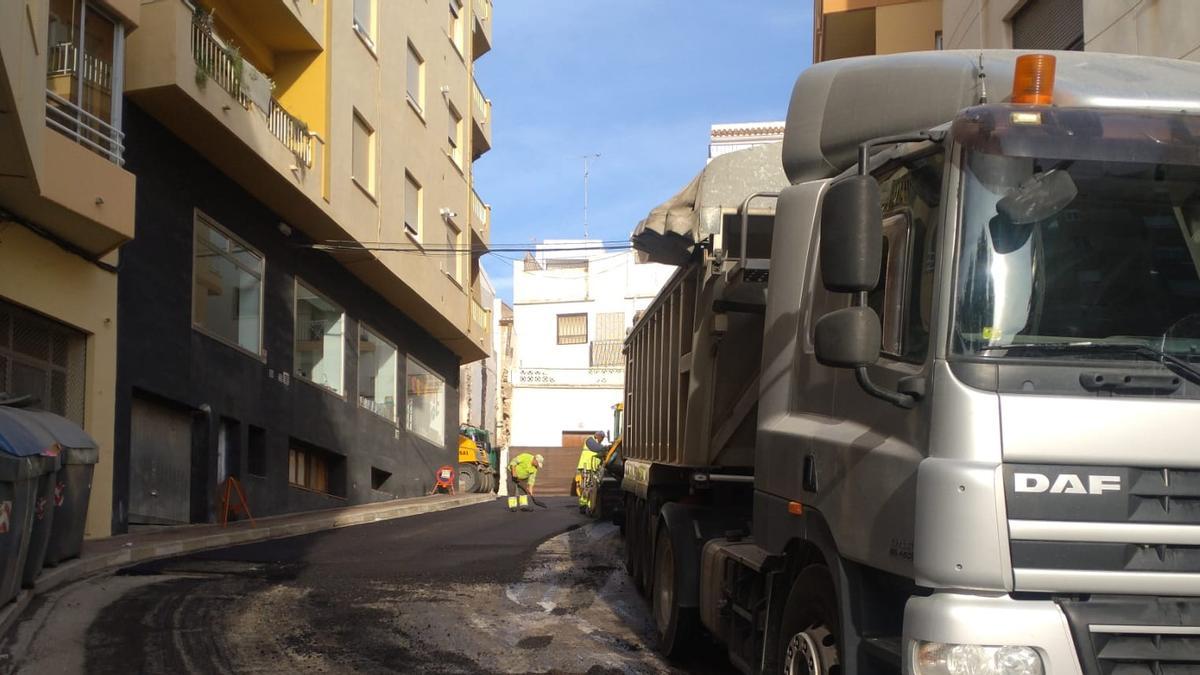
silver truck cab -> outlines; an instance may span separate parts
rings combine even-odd
[[[972,51],[869,57],[818,64],[801,76],[793,93],[782,157],[790,182],[777,201],[763,347],[754,480],[753,541],[771,556],[831,560],[846,672],[867,672],[871,650],[901,652],[905,673],[1031,673],[1196,672],[1200,667],[1200,210],[1200,64],[1108,54],[1055,52],[1049,103],[1023,103],[1016,52]]]

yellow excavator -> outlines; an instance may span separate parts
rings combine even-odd
[[[620,487],[623,476],[624,463],[621,453],[624,406],[622,402],[613,405],[614,415],[613,431],[610,437],[614,439],[601,461],[597,478],[580,488],[588,492],[588,515],[598,519],[609,519],[618,524],[623,520],[623,501]]]

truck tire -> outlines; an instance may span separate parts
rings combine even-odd
[[[832,576],[825,565],[811,565],[800,572],[793,585],[783,612],[779,643],[779,661],[783,675],[839,675],[842,671],[840,653],[839,617]]]
[[[657,632],[659,652],[668,657],[681,655],[690,648],[699,629],[699,617],[697,608],[683,608],[678,605],[679,584],[683,582],[671,537],[667,527],[663,524],[659,528],[654,556],[654,590],[652,594],[652,606]]]
[[[457,493],[464,494],[477,492],[480,483],[480,479],[476,466],[469,464],[462,464],[458,466],[457,487]]]

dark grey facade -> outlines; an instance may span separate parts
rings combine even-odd
[[[133,104],[126,104],[127,168],[137,176],[136,238],[120,250],[118,308],[118,364],[115,442],[114,532],[128,531],[131,493],[145,488],[146,477],[131,454],[131,417],[137,405],[173,412],[173,418],[190,427],[190,448],[155,449],[183,471],[182,488],[155,498],[183,500],[190,522],[209,522],[216,517],[218,499],[218,435],[223,424],[226,431],[226,471],[241,480],[255,516],[331,507],[423,494],[430,489],[436,467],[455,463],[459,357],[373,291],[327,254],[307,248],[299,229],[286,236],[279,226],[281,219]],[[265,257],[261,328],[262,358],[194,329],[192,318],[194,215],[197,208]],[[296,276],[344,309],[344,397],[294,376],[293,358],[295,280]],[[359,324],[363,321],[398,348],[398,426],[358,405],[357,374]],[[444,441],[438,445],[405,430],[404,356],[412,356],[444,379]],[[289,483],[289,451],[298,447],[328,452],[330,495]]]

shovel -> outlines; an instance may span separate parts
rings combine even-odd
[[[531,502],[536,505],[544,509],[548,508],[545,504],[537,500],[533,495],[529,493],[519,483],[515,486],[523,493],[529,496]]]

